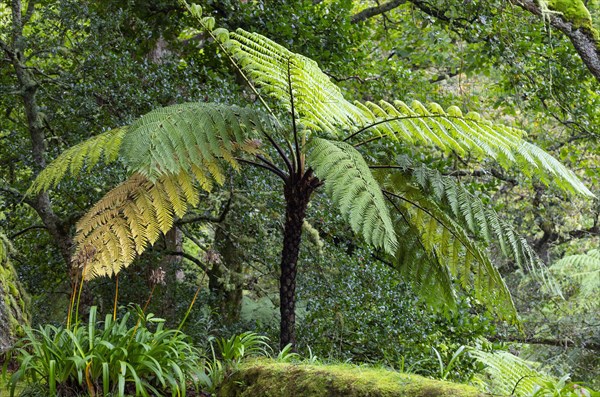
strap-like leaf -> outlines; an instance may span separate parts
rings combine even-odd
[[[351,146],[345,143],[326,140],[327,139],[314,138],[310,144],[310,151],[307,164],[312,168],[319,179],[323,180],[326,188],[339,208],[343,216],[348,219],[353,230],[357,233],[361,233],[367,242],[390,253],[396,252],[397,241],[385,199],[378,184],[373,177],[362,155]]]

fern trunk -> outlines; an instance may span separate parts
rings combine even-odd
[[[286,209],[283,246],[281,260],[280,291],[280,312],[281,316],[280,329],[280,346],[282,350],[287,344],[291,344],[294,350],[296,345],[295,322],[295,296],[297,265],[301,240],[302,228],[311,194],[318,184],[318,179],[312,176],[312,172],[310,171],[297,181],[287,183],[284,189],[284,195],[286,202]]]

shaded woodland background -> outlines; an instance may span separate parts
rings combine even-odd
[[[75,222],[126,173],[117,166],[99,168],[35,197],[24,196],[36,174],[62,151],[100,132],[129,123],[156,107],[189,101],[250,105],[257,100],[210,38],[192,29],[194,22],[177,1],[12,1],[0,3],[0,226],[15,249],[11,261],[29,298],[32,324],[64,323],[72,290],[71,247]],[[570,167],[598,195],[600,116],[598,37],[600,5],[575,1],[560,13],[528,1],[310,1],[224,1],[202,1],[204,13],[214,16],[222,27],[258,32],[314,60],[351,97],[364,100],[376,98],[409,98],[479,111],[487,117],[526,130],[530,139]],[[298,345],[323,357],[417,368],[424,375],[438,371],[432,346],[447,360],[462,345],[476,345],[481,337],[552,369],[599,386],[600,316],[600,263],[597,257],[599,202],[565,196],[558,189],[462,156],[445,156],[431,152],[421,158],[432,168],[459,179],[518,229],[548,266],[562,287],[564,298],[551,293],[534,277],[507,260],[497,263],[509,286],[522,320],[521,329],[499,322],[466,290],[455,313],[433,312],[400,277],[357,239],[324,197],[316,197],[309,209],[299,267],[298,296]],[[204,286],[184,330],[202,344],[207,338],[252,329],[276,338],[278,330],[278,267],[282,234],[282,205],[278,181],[248,169],[243,175],[231,174],[223,187],[202,198],[200,208],[185,217],[150,250],[119,276],[119,302],[145,304],[151,294],[148,310],[176,325],[187,309],[199,282]],[[101,278],[84,285],[82,310],[96,304],[103,313],[112,310],[116,279]],[[479,368],[466,357],[451,375],[454,380],[467,380]],[[12,6],[23,10],[15,20]]]

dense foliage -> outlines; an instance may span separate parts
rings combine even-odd
[[[285,296],[280,295],[282,254],[287,228],[285,177],[292,177],[280,148],[294,170],[311,170],[319,182],[306,207],[306,217],[294,226],[303,234],[298,247],[296,304],[297,347],[302,356],[385,365],[430,376],[469,382],[488,381],[495,365],[507,380],[486,386],[492,393],[510,393],[521,373],[505,370],[514,352],[542,381],[516,394],[570,395],[580,380],[600,389],[600,332],[597,299],[600,277],[598,270],[599,206],[586,189],[597,195],[600,123],[599,10],[598,2],[513,0],[473,1],[204,0],[191,13],[183,2],[172,0],[148,1],[7,0],[0,3],[0,231],[0,245],[12,246],[8,260],[0,254],[0,275],[24,290],[0,294],[20,320],[10,322],[9,334],[19,333],[27,318],[34,324],[30,348],[43,332],[63,335],[47,342],[70,343],[67,337],[88,338],[87,326],[72,327],[75,300],[83,314],[96,305],[103,314],[132,301],[165,319],[161,333],[182,324],[195,355],[209,357],[202,389],[213,392],[232,366],[219,362],[219,347],[211,339],[240,348],[245,329],[266,333],[276,343]],[[71,368],[81,377],[65,378],[67,369],[57,367],[68,389],[89,390],[85,366]],[[180,385],[141,371],[143,388],[175,391]],[[110,389],[117,392],[120,367],[111,365]],[[94,369],[93,388],[101,394],[103,369]],[[94,270],[82,275],[74,263],[96,263]],[[147,337],[159,330],[150,321]],[[481,360],[468,350],[482,348]],[[131,317],[122,332],[132,332]]]

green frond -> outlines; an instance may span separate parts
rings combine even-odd
[[[175,175],[165,175],[153,183],[140,174],[134,174],[129,179],[106,194],[77,224],[75,263],[84,268],[86,278],[115,274],[128,265],[149,246],[154,244],[162,233],[166,233],[172,228],[175,216],[182,216],[187,210],[192,195],[189,189],[193,190],[197,203],[198,189],[192,185],[192,181],[182,173]]]
[[[513,259],[520,268],[535,272],[543,269],[544,265],[530,245],[515,231],[509,223],[503,220],[491,206],[484,204],[480,198],[472,194],[455,178],[444,176],[436,170],[431,170],[424,166],[412,170],[408,169],[404,172],[398,172],[388,175],[391,184],[398,186],[416,183],[417,187],[424,193],[432,196],[459,223],[465,226],[467,231],[482,239],[488,244],[496,245],[505,257]]]
[[[484,372],[488,375],[489,378],[483,379],[492,393],[500,395],[523,396],[531,396],[545,383],[554,380],[546,374],[539,371],[539,364],[524,360],[508,352],[488,352],[475,349],[469,350],[469,355],[485,366]]]
[[[384,197],[378,184],[373,177],[363,157],[352,146],[342,142],[336,142],[318,138],[314,138],[309,144],[310,148],[307,164],[312,167],[317,177],[323,181],[326,189],[331,195],[344,217],[349,220],[352,228],[356,233],[361,234],[367,242],[390,253],[395,252],[397,245],[394,229]]]
[[[340,89],[321,71],[316,62],[304,56],[292,52],[284,47],[261,35],[238,29],[235,33],[231,32],[227,47],[248,77],[266,93],[284,104],[291,111],[290,85],[298,118],[305,127],[314,131],[324,131],[342,137],[339,127],[351,124],[353,119],[363,117],[360,109],[344,99]]]
[[[516,317],[516,311],[510,294],[496,267],[492,264],[486,251],[467,234],[467,230],[459,224],[447,213],[440,208],[435,200],[415,188],[405,185],[401,190],[389,185],[388,198],[396,211],[392,212],[395,224],[408,226],[411,232],[418,237],[418,244],[409,240],[410,249],[419,249],[425,253],[419,261],[407,261],[403,240],[399,241],[400,249],[396,256],[398,267],[407,275],[409,280],[415,281],[423,297],[433,304],[448,303],[452,306],[454,301],[453,283],[458,283],[466,291],[470,291],[478,300],[491,308],[502,317],[514,321]],[[406,232],[401,236],[407,236]]]
[[[261,112],[247,108],[207,103],[187,103],[156,109],[143,116],[131,125],[123,139],[120,153],[125,163],[131,172],[138,172],[153,182],[166,174],[178,174],[182,171],[195,174],[201,182],[201,187],[209,191],[213,183],[222,184],[225,176],[221,163],[229,164],[235,169],[240,168],[235,158],[237,152],[246,150],[251,154],[255,154],[259,148],[248,143],[255,137],[260,137],[263,132],[272,131],[274,127],[272,118]]]
[[[27,195],[33,195],[38,193],[55,187],[68,175],[75,176],[79,174],[85,169],[89,170],[94,166],[102,159],[105,164],[111,163],[117,160],[119,151],[123,138],[127,131],[127,128],[117,128],[95,136],[72,147],[64,152],[46,167],[37,177],[27,192]]]
[[[295,53],[256,33],[249,33],[239,29],[231,34],[226,46],[245,73],[262,91],[275,98],[289,110],[293,99],[297,119],[309,130],[339,137],[343,135],[354,138],[359,144],[380,138],[387,137],[393,141],[412,144],[422,144],[436,147],[446,153],[469,154],[477,159],[491,158],[507,170],[516,164],[525,174],[538,177],[546,183],[552,182],[561,189],[591,197],[595,197],[572,172],[543,150],[525,141],[523,131],[494,123],[473,112],[463,114],[455,105],[445,110],[436,103],[423,104],[415,100],[409,105],[402,101],[353,103],[345,99],[340,90],[320,69],[314,61]]]
[[[405,280],[411,283],[422,299],[432,306],[437,307],[446,306],[454,309],[456,302],[456,293],[452,283],[451,267],[440,265],[440,259],[435,252],[428,252],[422,243],[419,230],[411,224],[409,220],[403,218],[394,220],[397,235],[402,237],[398,244],[398,248],[393,258],[393,264]],[[449,264],[458,262],[457,258]],[[455,251],[460,254],[460,248]]]
[[[597,299],[600,294],[600,250],[594,249],[584,254],[566,256],[556,262],[550,267],[550,271],[556,276],[563,287],[571,287],[576,286],[576,291],[578,299],[583,302],[589,301],[590,304],[596,307],[600,305],[600,301]]]

